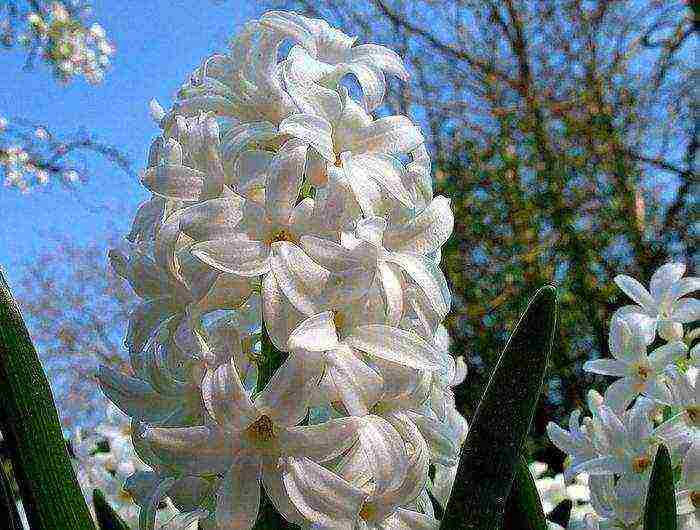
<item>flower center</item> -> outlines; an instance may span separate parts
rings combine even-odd
[[[692,504],[696,509],[700,507],[700,491],[691,491],[689,497],[690,495],[690,500]]]
[[[263,415],[247,428],[247,432],[255,441],[268,442],[274,438],[274,425],[271,419],[267,415]]]
[[[639,378],[643,381],[647,381],[651,375],[652,374],[652,370],[648,367],[643,365],[641,365],[637,367],[637,374]]]
[[[632,467],[633,471],[637,473],[641,473],[648,468],[651,463],[650,457],[636,457],[632,462]]]
[[[333,310],[333,321],[335,326],[339,334],[339,330],[342,329],[345,323],[345,318],[341,312],[337,310]]]
[[[359,517],[366,521],[372,520],[376,515],[376,508],[372,505],[367,502],[365,502],[362,507],[359,513]]]
[[[342,162],[341,157],[339,153],[337,153],[335,159],[334,165],[337,167],[342,167]]]
[[[284,228],[280,228],[273,232],[268,238],[265,242],[270,245],[276,242],[286,241],[291,242],[296,242],[297,239],[292,232]]]
[[[697,427],[700,427],[700,406],[691,406],[686,409],[686,412],[691,424]]]
[[[132,503],[136,501],[134,499],[130,492],[123,488],[119,488],[118,494],[117,495],[119,499],[125,502],[130,502]]]

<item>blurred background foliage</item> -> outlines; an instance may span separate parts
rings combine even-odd
[[[585,406],[586,389],[604,382],[582,371],[585,360],[608,355],[607,326],[612,312],[625,301],[611,280],[622,271],[646,283],[654,269],[671,258],[686,262],[691,272],[697,268],[697,164],[699,110],[696,56],[700,26],[700,6],[694,1],[619,0],[263,0],[259,8],[284,8],[323,18],[362,41],[387,45],[403,55],[412,78],[407,85],[391,80],[384,114],[405,113],[424,126],[433,159],[436,191],[451,198],[456,221],[454,235],[444,249],[442,264],[453,292],[453,308],[447,322],[456,355],[465,355],[470,369],[467,382],[456,390],[468,418],[473,411],[494,363],[528,298],[545,282],[559,287],[561,319],[548,381],[533,423],[530,455],[560,471],[564,456],[548,442],[544,429],[548,421],[562,422],[573,408]],[[68,400],[96,391],[89,370],[98,361],[124,368],[121,327],[134,297],[126,285],[108,269],[104,240],[94,244],[62,242],[28,267],[17,291],[38,346],[59,377],[68,377],[70,391],[59,393],[61,412],[72,410]]]

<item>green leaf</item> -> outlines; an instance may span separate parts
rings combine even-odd
[[[28,520],[32,530],[54,530],[60,528],[75,530],[94,530],[92,518],[76,478],[70,461],[50,387],[17,305],[3,276],[0,271],[0,388],[0,427],[8,449]]]
[[[573,504],[570,499],[566,499],[561,502],[551,511],[547,517],[548,520],[561,526],[567,528],[570,520],[571,514],[573,508]]]
[[[93,503],[98,526],[100,530],[129,530],[129,526],[127,524],[118,514],[107,501],[103,493],[98,489],[93,489]]]
[[[522,446],[527,435],[541,389],[552,346],[556,323],[556,289],[548,286],[537,291],[517,325],[497,363],[482,399],[478,406],[463,448],[456,477],[441,529],[457,529],[492,530],[500,527]]]
[[[539,494],[536,488],[535,482],[524,458],[521,456],[518,464],[509,497],[506,506],[502,528],[506,530],[547,530],[547,523]]]
[[[657,452],[652,470],[644,514],[644,530],[677,530],[677,516],[672,465],[667,448],[662,443]]]
[[[0,457],[0,521],[7,521],[7,526],[8,530],[23,530],[23,524],[19,515],[15,499],[13,493],[12,482],[6,468],[5,462]]]

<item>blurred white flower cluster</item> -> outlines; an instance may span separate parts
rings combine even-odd
[[[87,28],[77,14],[77,10],[73,5],[70,10],[66,2],[54,1],[47,8],[32,10],[27,16],[28,32],[20,36],[19,41],[34,52],[38,50],[44,60],[53,66],[56,77],[63,82],[67,82],[77,75],[81,75],[91,83],[98,83],[103,80],[105,68],[110,64],[110,58],[114,53],[114,47],[108,40],[104,29],[97,22]]]
[[[153,141],[142,180],[153,196],[138,209],[130,235],[131,253],[111,252],[113,266],[143,300],[131,316],[126,339],[134,374],[124,375],[103,366],[97,376],[106,395],[134,420],[133,442],[137,452],[154,471],[134,473],[125,484],[141,508],[140,527],[152,529],[155,507],[165,497],[204,529],[248,529],[273,506],[289,522],[326,528],[437,528],[432,497],[445,507],[467,425],[455,408],[452,387],[465,379],[466,363],[449,355],[447,331],[441,323],[450,309],[450,294],[439,266],[440,250],[454,229],[449,200],[433,194],[430,162],[421,130],[405,116],[379,116],[388,77],[408,78],[400,57],[384,46],[361,44],[323,21],[274,10],[247,24],[232,42],[229,54],[208,56],[181,89],[174,107],[167,112],[153,100],[150,113],[163,132]]]
[[[562,473],[551,476],[545,476],[548,472],[548,467],[546,463],[536,461],[529,464],[529,468],[534,478],[536,487],[540,497],[545,515],[549,515],[559,504],[566,500],[571,501],[572,507],[568,528],[581,528],[585,515],[593,511],[590,502],[590,492],[588,486],[588,475],[584,473],[577,475],[571,484],[567,484]],[[553,530],[561,527],[549,521],[548,523]]]
[[[659,268],[652,276],[649,290],[629,276],[619,275],[614,281],[636,304],[621,307],[613,316],[609,333],[609,348],[613,358],[588,361],[583,368],[591,372],[619,378],[610,385],[603,396],[591,390],[587,401],[593,416],[581,419],[581,411],[572,412],[568,431],[552,423],[547,426],[552,442],[569,456],[565,476],[568,480],[580,473],[588,473],[591,503],[595,513],[586,517],[586,529],[640,529],[651,470],[658,445],[662,442],[671,451],[672,463],[680,477],[675,486],[679,528],[688,530],[700,528],[700,389],[696,381],[700,362],[700,345],[688,348],[697,337],[697,323],[700,318],[700,300],[686,296],[700,289],[700,278],[684,277],[685,265],[677,263],[668,263]]]
[[[149,470],[135,453],[131,438],[130,420],[112,404],[107,401],[105,420],[93,430],[87,431],[78,428],[70,440],[74,458],[72,461],[78,481],[89,506],[93,509],[92,498],[94,489],[98,489],[104,494],[107,501],[125,522],[131,525],[138,525],[138,509],[134,504],[129,494],[123,488],[124,480],[135,473]],[[178,513],[171,504],[163,503],[157,513],[158,520],[165,524]]]

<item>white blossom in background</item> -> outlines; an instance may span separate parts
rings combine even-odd
[[[547,464],[535,461],[529,464],[529,468],[534,478],[536,487],[540,497],[545,515],[549,515],[556,506],[567,499],[572,502],[571,519],[570,526],[582,523],[585,515],[592,512],[592,508],[590,504],[590,492],[588,486],[589,476],[584,473],[577,475],[572,483],[567,484],[563,474],[559,473],[553,476],[545,476],[548,472]]]
[[[76,76],[82,76],[89,82],[95,84],[103,80],[105,70],[110,63],[110,58],[114,53],[114,47],[107,39],[105,30],[97,22],[87,28],[79,15],[79,11],[75,5],[69,8],[66,2],[54,1],[45,9],[31,10],[27,16],[28,32],[20,36],[20,43],[29,48],[37,47],[42,58],[53,67],[55,76],[63,82],[68,82]]]
[[[688,530],[700,527],[700,406],[697,379],[697,344],[688,349],[697,336],[694,326],[700,318],[700,300],[686,296],[700,289],[700,278],[684,277],[685,265],[677,263],[668,263],[659,268],[651,278],[649,291],[635,279],[621,274],[614,279],[619,287],[639,305],[622,306],[612,317],[609,344],[613,359],[600,359],[587,362],[583,369],[596,373],[620,378],[609,386],[603,397],[591,390],[588,402],[592,415],[581,420],[581,411],[572,413],[568,431],[552,423],[548,424],[548,433],[553,443],[568,455],[564,476],[570,481],[580,474],[587,474],[593,512],[585,517],[586,529],[641,529],[644,506],[652,466],[659,444],[665,444],[670,451],[673,466],[681,468],[681,477],[676,484],[679,527]]]
[[[130,495],[123,487],[124,481],[135,472],[149,469],[136,454],[131,439],[130,419],[108,401],[105,421],[92,430],[86,432],[79,427],[70,439],[74,457],[72,461],[77,478],[89,507],[93,509],[92,497],[94,489],[98,489],[104,494],[107,501],[123,520],[131,525],[138,525],[138,507],[134,504]],[[163,509],[158,510],[158,519],[164,524],[178,513],[172,505],[164,505]]]
[[[152,143],[142,181],[153,194],[137,211],[129,238],[131,251],[110,253],[111,264],[143,300],[130,317],[126,340],[133,373],[124,375],[103,366],[97,374],[104,393],[133,420],[132,445],[151,470],[134,470],[124,485],[140,508],[139,527],[153,529],[157,506],[167,498],[181,513],[179,522],[199,521],[200,529],[252,529],[262,502],[271,503],[285,519],[302,525],[335,528],[438,528],[429,492],[445,507],[467,427],[454,405],[453,387],[466,378],[465,362],[450,355],[443,321],[451,305],[450,293],[440,267],[440,249],[452,233],[453,219],[448,198],[433,195],[430,161],[420,129],[407,117],[375,115],[384,98],[387,76],[408,77],[400,56],[383,46],[359,43],[324,21],[274,10],[247,24],[231,43],[230,53],[208,56],[183,85],[169,110],[152,100],[149,112],[162,131]]]

